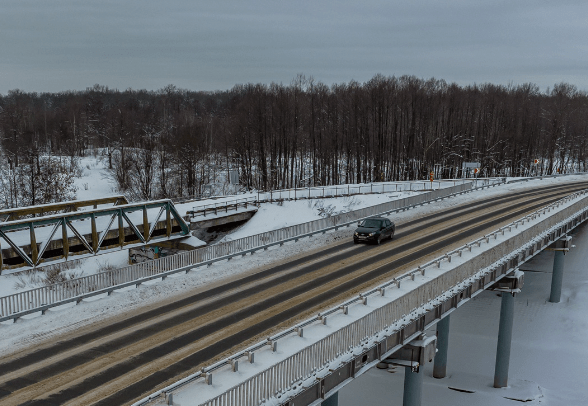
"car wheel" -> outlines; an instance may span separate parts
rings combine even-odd
[[[376,241],[377,245],[381,245],[381,235],[377,237]]]
[[[358,241],[354,239],[354,244],[358,244]]]
[[[394,236],[394,231],[392,231],[390,235],[389,239],[392,240]]]

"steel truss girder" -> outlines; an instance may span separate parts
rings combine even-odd
[[[92,207],[97,208],[98,205],[112,204],[114,206],[125,204],[129,204],[124,195],[119,195],[95,199],[70,201],[46,204],[27,207],[23,207],[0,210],[0,222],[14,221],[26,216],[41,217],[47,215],[46,213],[66,212],[74,212],[82,208]]]
[[[164,239],[176,238],[189,234],[189,227],[170,200],[166,199],[156,201],[121,205],[98,209],[19,220],[0,223],[0,236],[24,262],[28,266],[35,268],[44,262],[42,258],[59,228],[62,228],[62,240],[67,239],[67,228],[71,231],[91,255],[96,255],[101,251],[101,247],[114,222],[118,219],[119,245],[122,249],[126,245],[124,235],[124,222],[142,244],[147,244],[153,241],[153,234],[165,211],[165,225],[166,233]],[[26,244],[18,243],[10,236],[13,232],[26,230],[30,230],[29,237]],[[53,227],[47,237],[43,239],[37,251],[37,244],[39,240],[34,229],[47,226]],[[137,211],[143,211],[142,221],[143,233],[139,231],[138,225],[140,221],[133,222],[130,214]],[[104,217],[110,217],[107,226],[101,230],[97,230],[96,220]],[[78,226],[83,220],[91,220],[91,232],[81,231]],[[66,259],[70,256],[69,247],[69,242],[63,241],[63,253],[61,257]],[[160,208],[156,217],[149,223],[147,210]],[[181,229],[180,233],[172,233],[172,217]],[[21,247],[30,245],[32,255],[28,255]],[[0,273],[4,264],[0,255]],[[90,240],[86,239],[85,235],[90,235]],[[18,238],[22,239],[23,232]],[[0,244],[0,254],[2,249]]]

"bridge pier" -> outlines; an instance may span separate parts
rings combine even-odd
[[[506,292],[502,292],[502,293],[499,328],[496,359],[495,367],[494,386],[496,388],[506,387],[508,384],[508,375],[510,355],[512,334],[514,315],[514,293]]]
[[[321,406],[338,406],[338,392],[336,392],[328,398],[324,400],[321,404]]]
[[[435,356],[434,361],[433,378],[443,378],[446,376],[447,364],[447,358],[449,338],[450,315],[440,320],[437,324],[437,352]]]
[[[508,386],[508,375],[510,356],[512,335],[514,316],[514,295],[519,292],[523,285],[524,279],[524,273],[517,269],[513,273],[506,276],[494,284],[490,289],[501,292],[501,303],[499,327],[496,357],[494,381],[494,388],[500,388]]]
[[[389,364],[405,367],[403,402],[403,406],[421,406],[422,400],[422,390],[425,364],[432,361],[435,355],[437,336],[428,337],[422,334],[418,339],[412,341],[386,359],[382,361],[382,364]]]
[[[559,303],[561,298],[561,292],[563,280],[564,264],[564,257],[565,253],[569,250],[569,242],[571,239],[571,237],[563,237],[557,241],[554,249],[555,253],[554,260],[552,276],[551,287],[549,302],[554,303]]]
[[[403,406],[421,406],[422,400],[422,390],[424,371],[424,365],[420,365],[416,370],[409,366],[405,366],[404,390],[403,399]]]

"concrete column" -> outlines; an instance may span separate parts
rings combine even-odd
[[[424,371],[424,365],[420,365],[418,372],[412,372],[411,367],[405,367],[404,389],[403,400],[403,406],[421,406],[422,398],[422,390]]]
[[[449,335],[450,316],[447,316],[439,321],[437,324],[437,345],[436,343],[437,352],[434,359],[434,363],[433,378],[443,378],[446,376],[447,364],[447,359]]]
[[[564,251],[556,250],[555,252],[553,268],[551,287],[549,302],[554,303],[560,303],[562,284],[563,280],[564,264]]]
[[[324,400],[321,404],[321,406],[338,406],[338,392],[336,392],[328,398]]]
[[[510,355],[512,334],[514,315],[514,294],[507,292],[502,292],[499,328],[496,359],[494,382],[494,388],[500,388],[508,386],[508,374]]]

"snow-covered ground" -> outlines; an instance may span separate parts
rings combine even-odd
[[[501,298],[494,292],[485,291],[451,314],[448,359],[448,376],[443,379],[432,378],[433,362],[425,367],[422,406],[472,406],[507,406],[521,404],[516,399],[527,399],[526,405],[571,406],[588,406],[588,315],[588,227],[584,225],[576,229],[572,241],[575,246],[565,257],[565,269],[561,303],[548,303],[553,263],[553,251],[544,251],[520,268],[526,272],[523,290],[515,298],[515,314],[509,373],[509,387],[500,389],[493,388],[493,381]],[[339,406],[401,404],[403,395],[404,368],[399,367],[386,370],[372,369],[341,390],[339,396]],[[474,393],[455,391],[449,387],[470,391]]]
[[[294,225],[319,219],[321,218],[320,213],[329,212],[335,214],[342,212],[347,212],[396,200],[412,196],[420,192],[391,192],[393,193],[379,194],[359,195],[344,197],[325,199],[319,199],[291,201],[286,201],[281,204],[261,204],[257,212],[244,226],[227,236],[224,240],[232,240],[260,233],[287,227]]]
[[[78,200],[87,200],[102,197],[114,196],[119,195],[113,182],[105,170],[105,158],[100,156],[96,157],[90,156],[80,158],[80,164],[83,176],[74,180],[74,184],[77,188],[76,195]]]
[[[414,184],[401,182],[396,184],[387,183],[381,186],[385,190],[391,190],[384,193],[348,196],[335,198],[289,201],[281,203],[263,203],[257,214],[242,228],[225,237],[225,241],[273,230],[318,219],[325,215],[349,211],[411,196],[423,191],[391,191],[395,189],[422,189],[425,182],[418,182]],[[74,183],[77,188],[77,201],[119,195],[111,178],[105,169],[105,158],[88,156],[80,158],[79,164],[82,170],[82,178],[76,178]],[[118,268],[128,265],[127,250],[102,254],[95,257],[79,259],[71,264],[71,268],[64,270],[63,275],[68,278],[86,276],[112,268]],[[44,285],[44,275],[40,272],[31,271],[24,274],[11,276],[6,272],[0,276],[0,296],[5,296]],[[251,192],[236,196],[177,204],[175,206],[182,217],[188,211],[203,205],[219,204],[237,199],[258,198],[258,193]],[[30,240],[29,231],[16,231],[7,234],[16,245],[27,245]],[[40,244],[49,237],[53,227],[37,227],[36,232],[36,240]],[[354,185],[347,187],[338,186],[339,192],[344,189],[345,193],[362,190],[367,193],[370,189],[370,185]],[[79,232],[85,234],[90,233],[90,224],[86,222],[74,222]],[[129,218],[136,224],[142,223],[142,210],[129,214]],[[435,187],[450,187],[462,181],[435,181]],[[107,226],[111,218],[101,217],[96,220],[99,231]],[[154,220],[160,209],[152,209],[147,211],[149,219]],[[190,243],[194,246],[206,245],[193,236]],[[318,196],[325,192],[318,188],[312,188],[312,196]],[[337,186],[324,188],[327,195],[334,192]],[[6,241],[0,237],[0,246],[9,246]],[[61,239],[61,232],[54,234],[53,239]],[[295,193],[287,191],[283,192],[284,198]],[[379,186],[375,185],[373,190],[380,191]],[[74,233],[68,229],[69,236],[73,237]],[[11,269],[10,273],[19,271]]]
[[[352,229],[349,228],[306,239],[288,243],[281,247],[273,247],[264,252],[231,261],[230,265],[224,262],[218,263],[207,269],[201,269],[186,276],[178,275],[161,282],[152,282],[152,286],[128,291],[116,291],[113,296],[106,298],[97,297],[78,306],[76,312],[67,312],[67,317],[55,317],[55,322],[66,327],[84,320],[92,321],[102,312],[121,312],[150,302],[156,302],[172,295],[181,295],[198,286],[259,267],[271,262],[331,243],[341,238],[351,238]],[[273,229],[278,225],[284,226],[311,221],[320,218],[318,209],[308,207],[316,205],[336,205],[339,209],[351,205],[355,209],[380,203],[400,194],[398,192],[389,194],[367,195],[318,200],[286,202],[282,205],[276,204],[268,204],[249,221],[228,238],[237,238]],[[396,214],[392,218],[398,223],[441,209],[468,202],[474,199],[485,198],[524,189],[531,189],[538,185],[556,184],[563,181],[585,179],[584,175],[556,179],[552,178],[504,185],[456,197]],[[66,272],[67,277],[72,274],[79,276],[94,273],[108,266],[119,267],[127,265],[128,257],[126,250],[81,260],[77,266]],[[20,329],[21,320],[12,327],[12,334],[0,337],[0,349],[7,343],[19,346],[17,337],[29,334],[29,327],[33,330],[43,329],[44,320],[53,319],[55,314],[60,313],[60,308],[55,308],[43,316],[34,314],[22,319],[23,324],[27,319],[38,319],[29,326]],[[0,295],[5,295],[39,286],[39,278],[32,276],[0,275]],[[101,310],[84,312],[86,308],[91,306]],[[141,293],[143,289],[150,289],[149,294]],[[275,220],[268,221],[268,216]]]
[[[588,276],[584,273],[588,252],[588,238],[582,232],[573,241],[578,247],[566,257],[563,303],[556,305],[545,303],[549,293],[549,273],[526,273],[524,292],[517,296],[515,332],[511,362],[511,386],[520,382],[521,390],[529,390],[529,385],[522,381],[535,382],[542,394],[530,403],[543,405],[586,404],[578,401],[586,397],[586,387],[577,383],[586,379],[588,323],[585,311],[588,306]],[[76,305],[70,304],[48,310],[45,316],[34,314],[19,319],[17,323],[1,322],[0,351],[13,351],[77,328],[82,325],[160,301],[182,296],[211,282],[260,267],[272,262],[329,244],[342,238],[350,238],[353,230],[348,228],[275,247],[251,256],[234,258],[231,263],[223,262],[190,273],[170,276],[164,281],[155,281],[133,288],[116,291],[110,296],[99,296]],[[452,314],[449,360],[450,379],[433,380],[428,366],[424,396],[424,404],[461,405],[492,405],[513,404],[496,393],[502,390],[491,389],[500,299],[491,293],[484,293]],[[337,211],[350,208],[357,209],[402,197],[399,192],[319,200],[289,202],[264,206],[251,220],[229,237],[236,238],[319,218],[319,208],[332,207]],[[373,369],[341,392],[340,405],[397,404],[402,401],[403,370],[392,373]],[[478,199],[565,181],[584,180],[586,176],[571,176],[558,179],[553,178],[512,184],[475,192],[394,215],[393,219],[398,223],[439,210]],[[121,266],[127,263],[126,251],[85,259],[75,272],[91,273],[106,265]],[[12,292],[19,281],[17,277],[3,274],[0,278],[0,296]],[[459,384],[468,381],[468,387],[477,389],[474,394],[455,392],[446,388],[451,378]],[[102,196],[115,193],[111,186],[96,184]],[[479,322],[481,312],[491,312],[494,316],[483,316],[484,323]],[[78,199],[96,197],[82,195],[78,191]],[[379,381],[378,390],[370,387]]]

